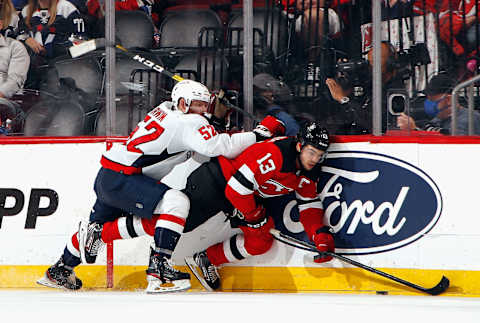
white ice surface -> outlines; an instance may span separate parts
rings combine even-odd
[[[68,292],[44,289],[46,290],[0,290],[0,322],[92,322],[111,323],[126,322],[132,323],[181,322],[195,323],[210,322],[274,323],[278,322],[333,323],[345,322],[354,323],[405,323],[430,322],[461,323],[480,322],[480,298],[464,298],[420,296],[319,294],[277,294],[255,293],[217,293],[195,292],[149,295],[139,292],[118,292],[114,291],[96,292]]]

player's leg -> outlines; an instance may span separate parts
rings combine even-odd
[[[155,267],[156,260],[152,256],[158,254],[161,259],[169,259],[173,252],[182,233],[191,231],[221,211],[230,211],[232,207],[230,203],[225,202],[224,190],[226,184],[218,164],[215,158],[213,162],[205,163],[198,168],[188,177],[186,187],[182,192],[176,192],[170,196],[165,196],[160,205],[160,216],[156,222],[154,239],[155,243],[155,249],[151,249],[151,263],[147,271],[149,282],[146,292],[159,292],[164,291],[161,289],[156,290],[157,286]],[[179,278],[186,274],[180,273]]]
[[[271,247],[273,242],[273,238],[269,232],[274,226],[273,218],[269,217],[267,223],[261,227],[256,229],[245,226],[239,226],[244,234],[237,234],[225,241],[211,246],[205,250],[197,253],[190,257],[185,258],[186,263],[205,288],[212,291],[220,288],[220,278],[218,274],[217,267],[223,264],[239,261],[251,256],[259,255],[267,252]]]
[[[119,211],[116,217],[105,221],[101,218],[97,218],[95,211],[91,216],[89,221],[82,221],[80,225],[79,236],[80,251],[82,259],[87,263],[94,263],[100,249],[107,243],[117,239],[124,239],[137,237],[149,233],[149,225],[146,223],[154,217],[154,211],[158,204],[169,187],[151,178],[141,175],[126,175],[106,169],[100,169],[95,185],[95,192],[104,205],[114,205]]]
[[[75,275],[74,268],[81,263],[79,240],[79,232],[75,232],[68,241],[60,258],[55,264],[48,268],[43,277],[38,280],[37,283],[47,287],[75,290],[82,288],[82,281]],[[104,221],[109,221],[122,211],[111,207],[110,207],[97,200],[92,211],[96,219]]]
[[[97,194],[107,203],[113,203],[127,215],[109,222],[99,222],[94,218],[87,224],[83,223],[80,233],[81,254],[85,254],[85,260],[90,263],[95,261],[99,249],[103,244],[119,239],[129,239],[148,234],[154,236],[155,245],[151,248],[149,267],[147,271],[147,278],[149,282],[148,292],[159,292],[184,290],[190,287],[189,274],[175,270],[170,262],[171,255],[182,233],[189,210],[189,201],[185,194],[151,178],[143,175],[125,175],[107,170],[102,170],[100,176],[104,179],[96,185]]]
[[[191,287],[189,274],[176,270],[173,266],[170,260],[174,250],[183,232],[189,211],[190,203],[188,197],[183,193],[174,189],[170,189],[165,193],[163,198],[155,209],[155,216],[149,224],[151,226],[154,221],[154,232],[154,244],[150,248],[150,256],[149,265],[147,271],[147,277],[148,285],[146,291],[148,293],[154,293],[186,290]]]

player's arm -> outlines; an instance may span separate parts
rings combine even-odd
[[[300,216],[300,220],[308,237],[312,240],[319,251],[334,251],[334,239],[330,227],[323,225],[323,218],[324,212],[322,203],[319,198],[317,193],[316,182],[311,179],[302,176],[299,187],[296,191],[296,197]],[[315,261],[319,263],[328,261],[332,259],[330,256],[316,258]]]
[[[218,133],[214,127],[205,120],[205,122],[197,125],[190,129],[186,129],[186,133],[184,133],[184,138],[190,149],[201,154],[209,157],[224,156],[230,159],[234,158],[240,154],[244,149],[256,142],[256,138],[254,134],[250,132],[238,133],[231,135],[224,133]]]
[[[248,147],[260,140],[264,140],[284,132],[284,128],[280,121],[273,117],[269,116],[263,120],[252,132],[246,132],[236,133],[231,135],[226,133],[218,133],[213,125],[209,124],[206,120],[198,124],[190,129],[186,129],[186,133],[184,137],[191,150],[195,151],[201,154],[209,157],[224,156],[230,159],[235,158]]]
[[[256,203],[254,195],[254,191],[277,173],[281,169],[283,161],[280,151],[274,144],[267,142],[256,144],[249,148],[237,158],[239,166],[237,170],[228,181],[225,191],[225,196],[237,210],[241,212],[246,222],[255,224],[261,222],[265,217],[265,212],[262,206]]]

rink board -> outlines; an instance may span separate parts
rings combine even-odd
[[[332,146],[321,183],[326,222],[335,229],[337,251],[351,258],[426,287],[434,286],[444,274],[449,277],[452,285],[447,295],[480,296],[480,253],[477,208],[478,162],[480,155],[478,138],[380,138],[366,137],[339,137]],[[88,216],[94,201],[93,182],[99,166],[99,158],[106,145],[103,138],[63,140],[60,145],[58,140],[0,142],[0,153],[2,157],[0,196],[0,287],[35,287],[35,281],[47,267],[58,259],[72,233],[76,231],[79,220]],[[337,261],[319,265],[312,262],[310,253],[276,243],[267,254],[221,268],[224,290],[367,292],[386,290],[392,293],[408,294],[412,291],[382,278]],[[114,289],[142,289],[145,285],[145,268],[147,264],[149,237],[114,243]],[[234,232],[220,213],[193,232],[183,236],[174,255],[175,262],[181,266],[183,257],[232,236]],[[106,255],[102,254],[97,265],[80,266],[75,270],[86,288],[102,288],[106,286]],[[301,225],[291,211],[294,205],[288,204],[277,226],[281,231],[305,240]],[[169,180],[171,185],[183,185],[178,181],[185,167],[195,167],[195,163],[180,166]],[[194,280],[193,288],[200,288]]]

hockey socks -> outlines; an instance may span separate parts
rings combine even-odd
[[[181,234],[166,228],[158,227],[155,230],[154,238],[155,244],[155,251],[159,253],[168,258],[171,258],[173,252],[180,238]]]
[[[154,216],[150,219],[142,218],[135,216],[131,216],[121,217],[113,221],[104,223],[102,233],[102,242],[107,243],[121,239],[128,239],[137,237],[147,235],[153,236],[155,227],[155,223],[159,216]]]
[[[63,257],[64,264],[72,268],[78,266],[81,262],[79,249],[78,232],[77,232],[73,234],[71,238],[68,242],[64,250]]]
[[[218,266],[225,263],[235,262],[244,259],[248,257],[262,254],[268,251],[272,245],[273,239],[270,235],[266,236],[257,234],[261,231],[245,227],[240,227],[245,234],[237,234],[222,243],[218,243],[208,248],[206,251],[208,258],[214,266]]]

